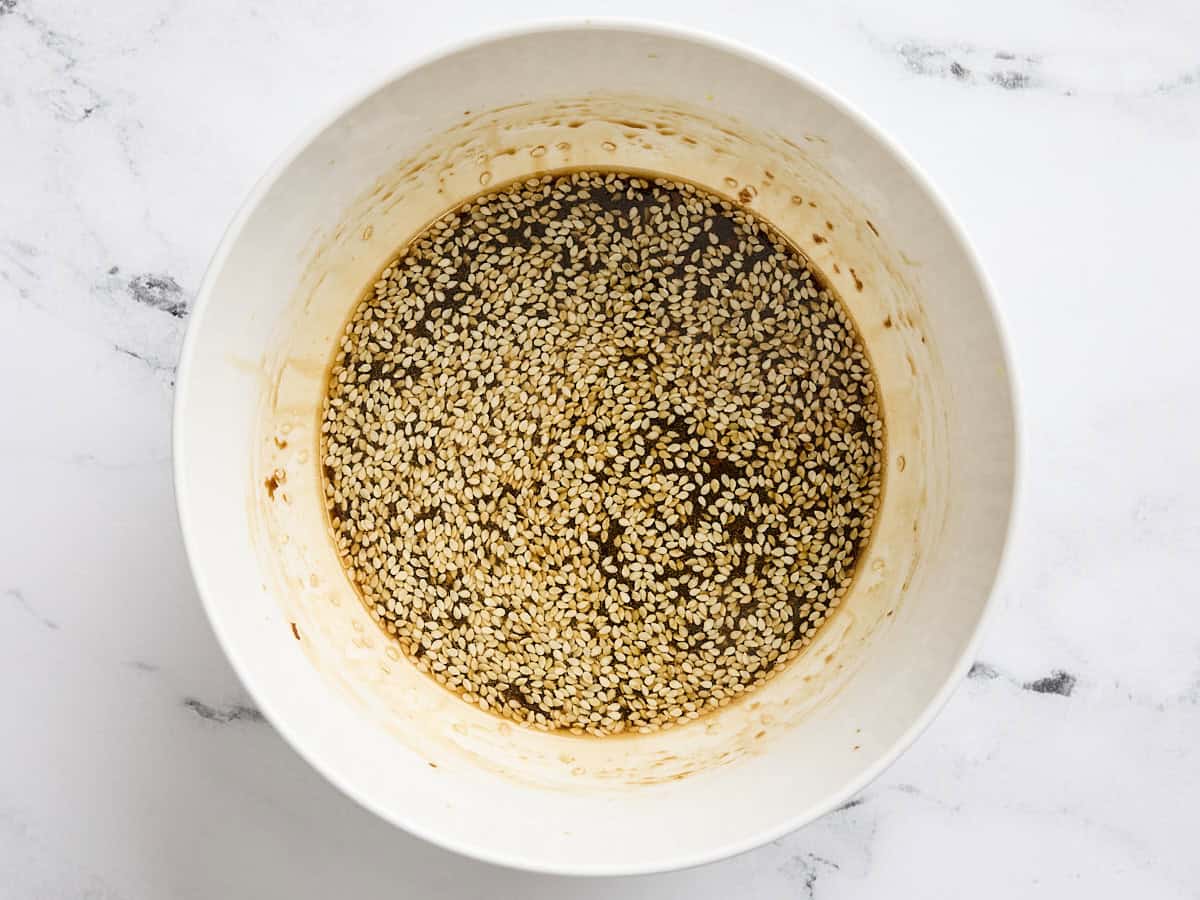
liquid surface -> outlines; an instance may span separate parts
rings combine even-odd
[[[333,362],[321,429],[325,497],[334,541],[344,566],[369,610],[415,664],[472,704],[533,727],[599,735],[651,730],[695,718],[752,690],[802,650],[846,593],[874,522],[881,490],[884,429],[869,359],[844,308],[799,252],[753,215],[687,183],[607,172],[575,172],[524,181],[484,194],[438,220],[399,254],[354,311]]]

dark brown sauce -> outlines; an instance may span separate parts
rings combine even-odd
[[[789,247],[791,251],[803,260],[821,290],[828,291],[845,314],[861,345],[866,351],[866,345],[849,309],[830,283],[804,252],[747,206],[757,193],[744,187],[734,198],[712,188],[697,186],[704,192],[726,197],[733,206],[744,210],[767,226],[771,234]],[[502,191],[509,185],[534,178],[563,175],[572,172],[607,172],[650,179],[666,178],[676,182],[685,180],[676,176],[628,167],[608,168],[597,166],[578,166],[544,171],[497,185],[491,185],[438,216],[433,221],[440,220],[473,203],[480,197]],[[647,445],[663,440],[686,443],[697,436],[687,427],[669,419],[653,419],[640,433]],[[599,191],[591,197],[591,202],[600,202],[603,208],[625,218],[641,217],[646,200],[641,196],[615,196]],[[591,536],[600,547],[600,562],[616,561],[621,554],[621,540],[623,529],[619,523],[612,522],[607,529]],[[737,476],[736,464],[716,454],[707,460],[707,478],[701,483],[721,490],[723,476]],[[847,594],[852,592],[862,560],[866,558],[875,529],[871,529],[865,536],[851,538],[848,533],[840,536],[844,540],[858,540],[860,544],[853,566],[851,586]],[[505,243],[515,248],[530,247],[533,236],[528,225],[518,222],[504,237]],[[431,318],[443,309],[454,305],[455,299],[448,297],[444,302],[427,304],[422,317],[412,325],[416,333],[427,332]],[[713,220],[712,231],[721,242],[733,242],[735,226],[732,217],[718,217]],[[744,516],[730,523],[729,532],[733,538],[742,537],[749,525]],[[734,560],[734,571],[743,574],[759,562],[748,556]],[[267,493],[273,500],[282,480],[278,471],[266,480]],[[643,356],[624,358],[624,364],[655,366],[652,353]],[[686,520],[693,529],[704,522],[705,509],[699,508]],[[882,396],[878,396],[880,416],[884,424],[884,447],[882,458],[887,459],[886,418]],[[378,281],[384,269],[394,261],[401,251],[391,252],[370,283]],[[577,273],[585,276],[596,272],[603,263],[594,261],[582,266]],[[346,510],[335,508],[326,510],[327,525],[332,528],[330,518],[344,518]],[[537,490],[537,485],[505,485],[508,492]],[[882,466],[880,475],[882,482],[879,501],[881,507],[886,489],[886,466]],[[317,462],[322,481],[332,479],[334,473]],[[749,273],[758,259],[755,255],[744,261],[744,272]],[[639,268],[653,264],[652,260],[637,260],[626,264]],[[510,697],[525,707],[528,700],[518,691]],[[576,208],[565,203],[560,212],[565,219]],[[815,244],[824,244],[828,240],[822,235],[813,232],[812,237]],[[850,269],[857,291],[864,287],[854,270]],[[326,381],[339,355],[336,351],[326,370]],[[637,737],[636,733],[606,735],[607,740],[617,737]],[[392,374],[403,378],[416,373],[402,371]],[[558,735],[582,736],[568,731],[554,731]],[[429,226],[425,226],[416,233],[415,240],[425,233]],[[722,627],[723,637],[728,641],[730,629]],[[856,429],[861,432],[866,426],[860,418]],[[584,122],[568,122],[570,128],[580,127]],[[793,196],[792,202],[799,204],[805,202],[799,196]],[[822,469],[826,475],[833,475],[831,468],[825,465]],[[747,692],[734,702],[741,702],[752,692]],[[317,460],[325,458],[323,444]],[[428,512],[430,519],[438,514],[436,509]],[[507,149],[501,153],[516,154],[516,149]],[[664,269],[663,278],[669,278],[672,274]],[[354,315],[357,305],[349,313],[347,320]],[[684,255],[703,247],[696,245]],[[685,590],[680,602],[688,600]],[[913,361],[909,356],[909,364],[915,372]],[[687,559],[678,568],[686,569]],[[619,565],[616,580],[621,581]],[[709,496],[715,499],[718,494],[709,492]],[[300,637],[293,622],[295,637]],[[668,334],[673,325],[667,322]],[[703,232],[696,240],[705,239]],[[834,271],[841,271],[834,262]],[[688,143],[696,143],[690,139],[684,138]],[[885,325],[890,326],[890,316]],[[898,468],[903,470],[903,461]]]

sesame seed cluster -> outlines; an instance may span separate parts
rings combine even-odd
[[[418,668],[485,710],[537,728],[599,735],[649,731],[698,717],[752,690],[802,650],[845,595],[877,514],[881,491],[884,430],[872,368],[848,314],[800,253],[755,215],[688,183],[612,172],[582,171],[533,178],[488,192],[440,218],[401,251],[354,310],[334,357],[321,426],[324,494],[336,550],[368,609]]]

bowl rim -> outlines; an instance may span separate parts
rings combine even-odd
[[[536,873],[572,876],[610,876],[651,874],[689,868],[733,857],[785,836],[838,808],[880,776],[921,736],[960,685],[979,647],[987,624],[996,613],[998,591],[1008,578],[1024,466],[1021,409],[1009,332],[995,290],[965,229],[933,182],[895,139],[845,98],[788,63],[736,41],[685,26],[623,17],[565,17],[530,21],[510,27],[486,30],[422,53],[361,88],[347,93],[313,121],[278,155],[249,191],[220,239],[192,305],[178,363],[172,418],[172,472],[176,511],[189,568],[207,618],[221,648],[238,677],[267,720],[295,752],[343,794],[384,821],[436,846],[488,863]],[[187,467],[182,425],[189,405],[190,372],[196,349],[198,327],[227,258],[261,200],[302,152],[349,111],[394,82],[446,56],[529,35],[572,31],[648,34],[688,42],[737,56],[786,78],[832,106],[887,151],[908,173],[956,238],[972,275],[977,279],[997,335],[1009,397],[1012,426],[1012,477],[1007,499],[1007,519],[992,584],[976,624],[946,679],[908,728],[871,765],[825,798],[776,824],[706,850],[632,865],[617,861],[559,865],[536,855],[499,852],[431,829],[381,805],[343,781],[338,771],[306,748],[287,722],[258,691],[215,610],[191,533],[192,514],[185,476]]]

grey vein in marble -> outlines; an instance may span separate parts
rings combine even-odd
[[[967,677],[970,679],[976,679],[993,680],[999,678],[1001,674],[997,669],[989,664],[978,661],[972,664]]]
[[[969,85],[986,85],[1014,91],[1050,85],[1039,70],[1043,61],[1040,55],[1028,53],[1020,53],[1004,48],[984,48],[966,42],[940,43],[911,38],[896,40],[886,40],[863,26],[861,30],[872,44],[884,52],[898,56],[905,69],[915,75],[949,80]]]
[[[1023,683],[1022,689],[1038,693],[1054,694],[1066,697],[1071,696],[1077,681],[1076,677],[1062,670],[1054,670],[1049,676]]]
[[[848,811],[864,804],[867,800],[863,797],[856,797],[840,805],[832,811],[836,813]]]
[[[802,896],[810,900],[816,900],[818,882],[823,872],[837,872],[842,867],[836,862],[810,852],[803,852],[790,857],[779,869],[787,879],[797,881],[803,890]]]
[[[983,50],[964,44],[942,47],[907,40],[896,47],[908,70],[918,75],[946,78],[968,83],[988,83],[1007,90],[1018,90],[1036,86],[1039,82],[1034,74],[1041,60],[1035,55],[1021,55],[1003,50]]]
[[[1049,675],[1029,681],[1018,681],[1002,672],[994,666],[983,662],[974,662],[968,673],[968,678],[975,680],[1003,680],[1026,691],[1043,694],[1052,694],[1070,698],[1078,681],[1075,675],[1060,669],[1053,670]]]
[[[265,718],[260,711],[253,707],[241,704],[231,704],[223,706],[212,706],[197,699],[189,697],[183,700],[183,705],[202,719],[222,725],[234,722],[247,722],[260,723],[265,722]]]
[[[42,91],[54,116],[63,122],[74,123],[85,121],[107,104],[92,86],[85,82],[75,71],[79,63],[76,47],[77,41],[52,27],[43,19],[29,12],[14,0],[0,0],[3,5],[0,13],[5,19],[21,21],[31,30],[41,49],[43,59],[54,59],[57,72],[63,83],[59,86]]]
[[[188,312],[188,306],[184,298],[183,290],[171,275],[145,273],[129,278],[127,285],[128,294],[136,301],[153,309],[160,310],[175,318],[185,318]],[[115,266],[109,270],[109,274],[116,274],[120,270]]]
[[[116,353],[139,361],[173,387],[179,350],[189,309],[189,297],[172,274],[145,272],[126,277],[118,266],[112,265],[99,278],[91,289],[119,310],[131,307],[145,312],[148,329],[126,328],[110,337],[111,346]]]
[[[46,628],[50,630],[59,630],[59,624],[43,614],[28,600],[20,589],[10,588],[3,591],[3,595],[11,599],[30,616]]]
[[[32,260],[38,255],[36,248],[29,244],[16,239],[10,239],[0,243],[0,261],[19,271],[26,281],[36,281],[38,275],[32,265]],[[18,283],[13,274],[8,271],[6,266],[0,264],[0,278],[12,285],[16,288],[19,297],[26,299],[29,294],[28,286]]]
[[[1190,89],[1200,88],[1200,64],[1194,68],[1188,70],[1171,79],[1160,82],[1154,87],[1154,93],[1168,95]]]
[[[1178,94],[1186,90],[1200,89],[1200,65],[1188,67],[1174,77],[1133,87],[1114,88],[1109,80],[1102,74],[1111,68],[1111,62],[1097,54],[1095,59],[1086,61],[1083,69],[1072,68],[1071,61],[1030,52],[1019,52],[1002,47],[988,47],[966,42],[936,42],[916,38],[886,39],[866,28],[859,28],[877,49],[898,59],[906,70],[916,76],[944,80],[968,86],[994,87],[1007,91],[1041,90],[1067,97],[1084,94],[1132,99]]]

